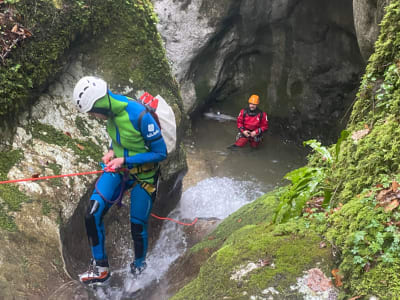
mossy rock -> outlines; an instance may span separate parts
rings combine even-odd
[[[329,248],[320,248],[321,237],[312,232],[305,235],[289,234],[278,236],[274,233],[274,226],[262,224],[258,225],[248,225],[237,231],[224,243],[222,247],[213,254],[201,268],[198,277],[177,293],[172,299],[224,299],[248,299],[249,295],[262,296],[262,290],[272,287],[280,293],[280,299],[285,299],[298,295],[290,289],[290,285],[295,285],[297,278],[302,276],[303,272],[320,264],[328,271],[331,260]],[[241,269],[245,269],[251,263],[260,266],[238,280],[232,279]]]
[[[181,267],[188,274],[195,278],[170,299],[249,299],[249,295],[262,297],[262,291],[271,286],[278,291],[280,299],[299,296],[289,286],[296,284],[297,278],[302,276],[303,272],[318,265],[328,273],[332,265],[331,248],[320,248],[321,237],[315,231],[306,228],[305,223],[292,223],[276,226],[271,224],[272,216],[277,204],[277,194],[272,192],[243,207],[226,219],[202,242],[192,248],[184,261],[191,266]],[[233,274],[238,273],[249,265],[256,265],[256,268],[239,279]],[[193,274],[193,268],[198,268],[202,260],[206,262],[201,266],[198,275]]]
[[[0,93],[1,97],[0,128],[8,128],[14,133],[5,137],[0,147],[4,150],[0,159],[0,179],[55,175],[99,169],[98,163],[107,145],[106,136],[103,124],[94,121],[86,115],[75,118],[66,94],[71,84],[83,70],[90,70],[110,81],[111,88],[117,92],[125,92],[125,87],[145,89],[154,94],[160,93],[172,106],[176,114],[178,126],[182,130],[182,100],[166,59],[161,39],[156,30],[156,21],[151,2],[146,0],[133,1],[117,0],[97,1],[47,0],[29,1],[15,1],[14,9],[25,18],[24,26],[34,33],[15,48],[6,59],[6,63],[0,66]],[[0,226],[2,246],[0,252],[0,299],[48,298],[59,286],[70,280],[65,271],[64,259],[68,256],[62,248],[63,227],[74,212],[84,207],[80,203],[85,201],[96,178],[92,176],[80,176],[16,185],[0,185]],[[183,151],[177,151],[170,159],[170,165],[176,165],[168,178],[171,182],[185,166]],[[83,216],[78,236],[87,248]],[[82,253],[89,255],[90,251],[73,244],[80,251],[78,259],[87,260]],[[64,73],[66,65],[70,69],[83,61],[84,67],[80,64],[74,73]],[[41,94],[48,87],[48,95]],[[71,125],[75,131],[66,128]],[[2,138],[5,131],[0,130]],[[167,207],[165,202],[159,206]]]

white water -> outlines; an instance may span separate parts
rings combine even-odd
[[[213,120],[202,120],[200,126],[194,126],[192,140],[187,142],[189,171],[184,180],[185,189],[179,204],[169,217],[186,222],[191,222],[196,218],[214,218],[223,219],[244,205],[253,201],[273,188],[282,184],[283,175],[294,168],[302,165],[305,154],[293,144],[287,143],[274,135],[267,135],[259,150],[254,151],[248,147],[232,153],[225,148],[234,141],[236,133],[235,124]],[[163,279],[172,263],[186,251],[186,237],[182,226],[166,220],[155,246],[147,256],[148,268],[134,281],[127,265],[121,270],[113,271],[112,281],[110,287],[98,289],[96,293],[97,299],[125,300],[129,299],[144,300],[167,300],[166,292],[167,288]],[[133,254],[130,248],[125,255],[127,261],[132,261]]]
[[[231,178],[223,177],[211,177],[199,182],[197,185],[186,190],[182,197],[179,207],[180,215],[184,218],[192,218],[195,216],[203,218],[208,218],[215,217],[221,219],[225,218],[245,204],[250,202],[256,199],[265,193],[262,188],[261,184],[254,181],[239,181]]]
[[[196,185],[187,189],[183,194],[179,206],[168,216],[178,220],[192,220],[197,217],[202,218],[209,218],[213,217],[222,219],[225,218],[242,206],[254,200],[266,192],[262,190],[262,185],[254,181],[238,181],[234,179],[225,177],[212,177],[201,181]],[[139,291],[158,283],[165,274],[170,266],[177,258],[183,254],[186,249],[186,239],[182,226],[170,221],[165,221],[159,239],[154,247],[147,257],[147,269],[140,275],[139,279],[134,280],[129,271],[129,265],[122,269],[113,271],[113,277],[118,277],[122,282],[111,283],[112,286],[97,288],[96,293],[97,299],[111,299],[115,300],[128,299],[148,299]],[[133,257],[132,250],[126,250],[126,257]]]

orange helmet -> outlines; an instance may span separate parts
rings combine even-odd
[[[248,101],[248,103],[258,105],[259,103],[259,96],[254,94],[252,95],[251,95]]]

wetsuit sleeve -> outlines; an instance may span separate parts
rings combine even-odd
[[[242,132],[243,132],[245,128],[244,127],[244,109],[242,109],[239,114],[237,118],[237,127],[241,133]]]
[[[145,113],[141,121],[141,126],[140,131],[145,141],[146,145],[149,149],[149,152],[136,154],[135,156],[126,157],[126,163],[133,164],[140,164],[152,162],[158,162],[164,160],[167,156],[167,150],[165,142],[161,134],[160,128],[150,113]]]
[[[268,121],[267,114],[264,112],[263,111],[262,118],[260,124],[260,128],[258,129],[259,133],[257,134],[260,134],[265,131],[268,130]]]

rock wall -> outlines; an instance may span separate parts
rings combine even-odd
[[[164,40],[168,57],[172,63],[174,72],[181,86],[185,110],[192,113],[203,108],[205,103],[211,103],[225,113],[236,115],[239,109],[246,105],[247,99],[254,92],[261,96],[261,108],[268,112],[273,130],[279,128],[292,135],[310,136],[324,133],[325,137],[334,129],[352,102],[357,84],[364,64],[359,51],[353,23],[353,16],[351,3],[347,1],[318,1],[314,0],[300,1],[291,0],[273,1],[250,0],[214,2],[206,0],[186,1],[176,1],[156,0],[154,5],[160,19],[159,29]]]
[[[155,27],[151,2],[112,1],[104,12],[114,18],[106,18],[95,9],[85,5],[81,7],[83,16],[81,22],[91,22],[90,31],[72,31],[74,43],[66,43],[57,55],[60,59],[51,62],[58,71],[50,74],[44,79],[47,83],[43,92],[38,86],[28,98],[23,95],[17,101],[27,100],[24,109],[14,109],[15,114],[7,124],[14,124],[1,144],[4,150],[0,159],[0,180],[37,177],[100,170],[99,163],[108,143],[104,122],[79,113],[72,105],[71,98],[74,85],[83,75],[96,75],[106,79],[112,91],[134,97],[136,91],[143,90],[162,95],[173,108],[177,120],[178,138],[177,150],[162,163],[159,193],[153,211],[163,217],[175,206],[180,197],[182,177],[186,169],[185,155],[180,143],[185,127],[185,116],[182,110],[182,103],[176,83],[172,77],[159,36]],[[40,299],[47,298],[66,282],[77,279],[76,275],[87,267],[90,255],[84,225],[84,215],[97,175],[68,177],[0,185],[0,233],[2,245],[0,251],[0,299]],[[113,269],[128,264],[132,258],[129,219],[129,199],[124,199],[126,206],[121,209],[111,209],[106,218],[107,234],[107,249]],[[38,35],[25,46],[29,49],[37,49],[30,44],[39,43],[44,49],[51,48],[52,37],[58,35],[60,27],[46,27],[44,36]],[[25,47],[17,50],[9,61],[9,68],[18,62],[21,77],[25,75],[26,67],[31,63],[24,54]],[[70,21],[76,17],[67,2],[57,8],[67,31]],[[150,242],[154,241],[158,235],[161,223],[150,220]],[[43,67],[49,66],[47,52],[35,52],[35,58],[43,63]],[[37,2],[40,13],[50,13],[40,10],[44,4],[55,5],[44,0]],[[13,78],[0,79],[0,86],[8,85],[5,81]],[[96,21],[102,23],[104,27],[97,27]]]
[[[353,0],[354,22],[360,51],[365,61],[367,61],[370,56],[374,51],[374,45],[378,37],[380,28],[379,29],[379,25],[384,15],[384,9],[390,2],[390,0]]]
[[[381,24],[381,31],[361,82],[354,106],[346,130],[336,144],[324,150],[319,147],[309,158],[309,165],[293,171],[292,183],[285,187],[277,189],[236,212],[219,225],[216,230],[189,252],[186,262],[195,262],[192,270],[181,265],[177,270],[186,270],[188,277],[195,278],[170,299],[186,299],[192,295],[210,299],[232,298],[277,299],[353,299],[359,297],[373,299],[397,299],[400,288],[400,281],[396,280],[400,271],[399,238],[399,174],[400,159],[398,152],[400,145],[399,115],[400,111],[400,72],[398,46],[400,42],[400,0],[390,2]],[[288,211],[300,208],[299,215],[279,224],[279,216],[272,225],[266,215],[258,224],[257,213],[266,213],[269,208],[261,205],[272,205],[279,202],[277,212]],[[298,278],[305,266],[313,268],[307,271],[308,275],[331,274],[331,282],[325,276]],[[308,179],[298,175],[310,168],[318,168],[319,174]],[[316,254],[324,249],[334,256],[316,258]],[[330,204],[325,208],[315,202],[312,207],[308,206],[318,199]],[[242,271],[241,281],[235,282],[237,270]],[[314,239],[309,235],[317,232],[318,239]],[[306,248],[302,250],[300,241],[305,242]],[[279,249],[286,240],[288,245]],[[272,229],[272,239],[267,238]],[[296,261],[288,262],[295,255]],[[254,254],[261,256],[252,260]],[[300,264],[304,265],[292,273]],[[315,266],[322,267],[318,272]],[[334,286],[338,288],[329,291]]]

